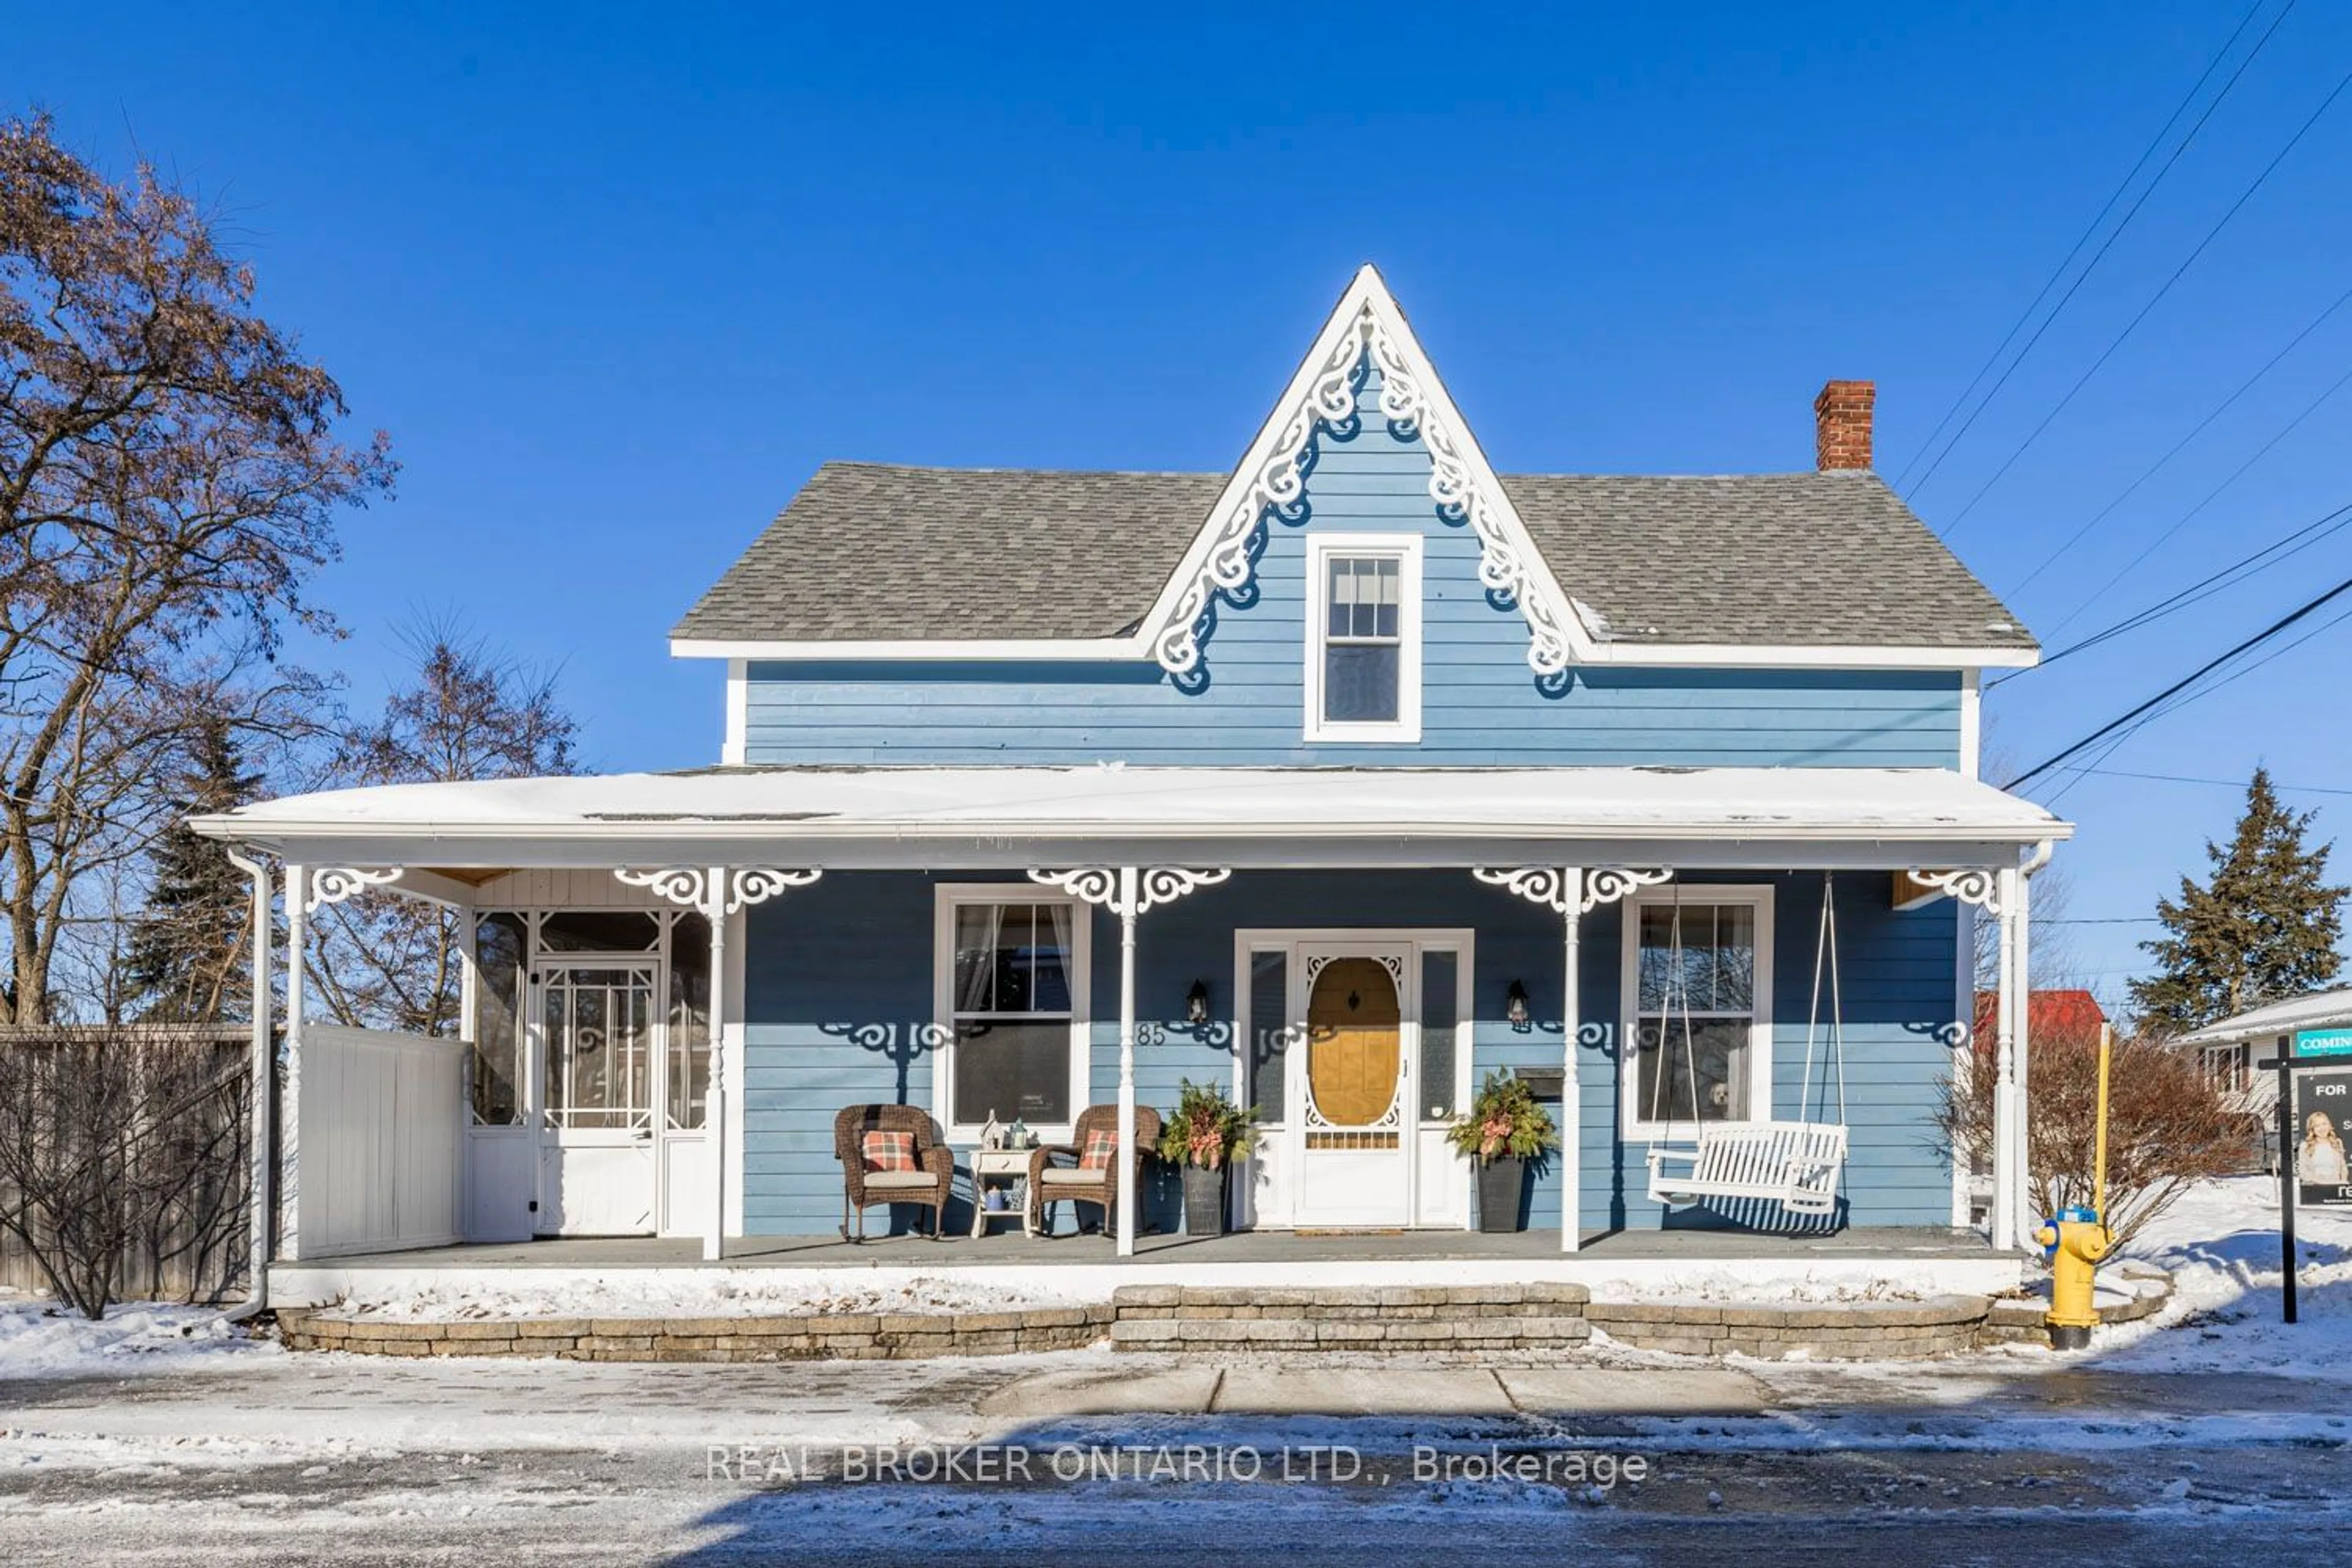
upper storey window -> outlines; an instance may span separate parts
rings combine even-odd
[[[1312,538],[1308,562],[1311,599],[1307,620],[1306,737],[1310,741],[1416,742],[1421,731],[1421,540],[1412,535],[1324,535]]]

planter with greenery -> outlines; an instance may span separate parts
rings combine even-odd
[[[1178,1106],[1166,1116],[1157,1152],[1161,1160],[1182,1169],[1186,1234],[1198,1236],[1223,1234],[1226,1216],[1226,1177],[1231,1161],[1248,1152],[1256,1110],[1235,1105],[1221,1086],[1198,1086],[1183,1079]]]
[[[1455,1150],[1476,1165],[1480,1231],[1489,1234],[1519,1230],[1525,1194],[1528,1162],[1560,1146],[1553,1119],[1535,1099],[1528,1086],[1504,1068],[1487,1074],[1466,1113],[1450,1127],[1446,1135]]]

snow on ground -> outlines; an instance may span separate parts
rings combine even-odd
[[[853,1314],[995,1311],[1089,1304],[1100,1292],[1057,1287],[1050,1270],[1040,1270],[1034,1284],[970,1283],[946,1274],[896,1279],[887,1285],[850,1284],[836,1276],[775,1270],[760,1272],[738,1271],[702,1280],[681,1275],[650,1278],[624,1273],[558,1279],[524,1287],[457,1284],[425,1287],[380,1297],[353,1298],[332,1309],[340,1316],[403,1321],[512,1320],[524,1318],[807,1316]]]
[[[278,1352],[275,1341],[256,1338],[215,1309],[154,1303],[118,1303],[97,1321],[49,1300],[12,1297],[0,1298],[0,1378],[186,1369],[191,1357]]]
[[[2299,1375],[2352,1380],[2352,1208],[2305,1208],[2297,1212],[2299,1323],[2284,1324],[2278,1189],[2274,1178],[2251,1175],[2207,1183],[2193,1188],[2134,1241],[2129,1253],[2168,1270],[2176,1280],[2173,1305],[2147,1324],[2124,1326],[2105,1334],[2090,1354],[2116,1368],[2147,1371],[2290,1371]]]

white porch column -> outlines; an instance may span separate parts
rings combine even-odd
[[[706,1145],[709,1158],[709,1173],[712,1184],[703,1240],[704,1260],[718,1261],[722,1258],[726,1223],[729,1159],[740,1153],[731,1149],[728,1135],[733,1066],[729,1049],[727,994],[729,913],[723,898],[709,897],[703,908],[709,929],[709,999],[707,1030],[710,1056],[705,1112]],[[707,873],[706,889],[715,890],[726,887],[726,868],[713,866]]]
[[[1134,1254],[1139,1155],[1136,1138],[1135,1051],[1137,1026],[1135,984],[1136,923],[1141,914],[1156,905],[1170,902],[1202,887],[1223,882],[1231,876],[1230,867],[1196,870],[1171,867],[1129,868],[1089,867],[1065,870],[1033,868],[1028,874],[1032,880],[1064,890],[1089,906],[1104,908],[1119,919],[1121,931],[1120,1012],[1118,1041],[1118,1190],[1115,1221],[1116,1255],[1125,1258]]]
[[[1672,870],[1611,867],[1593,869],[1541,867],[1511,868],[1473,868],[1475,879],[1552,909],[1563,921],[1563,1081],[1559,1133],[1562,1171],[1561,1249],[1571,1253],[1580,1249],[1580,1076],[1579,1052],[1584,1028],[1580,1000],[1580,917],[1601,904],[1619,901],[1642,887],[1661,883],[1672,877]]]
[[[709,1022],[709,1079],[705,1109],[705,1147],[709,1155],[711,1188],[704,1228],[703,1253],[706,1261],[720,1260],[727,1229],[727,1199],[730,1185],[730,1162],[741,1157],[728,1137],[733,1065],[728,1037],[730,1022],[727,1016],[729,922],[735,914],[791,889],[809,887],[822,878],[822,869],[711,866],[646,868],[614,868],[614,878],[625,885],[647,889],[671,903],[701,911],[709,923],[710,938]]]
[[[2023,1012],[2021,984],[2018,900],[2022,879],[2014,867],[1999,871],[1998,914],[2000,923],[1996,1017],[1996,1080],[1994,1092],[1993,1190],[1990,1218],[1992,1244],[1999,1252],[2014,1248],[2020,1202],[2020,1126],[2015,1065],[2018,1022]]]
[[[1128,866],[1118,870],[1118,910],[1121,927],[1118,1109],[1118,1199],[1116,1219],[1116,1249],[1118,1257],[1131,1257],[1134,1250],[1137,1176],[1139,1162],[1136,1150],[1134,1059],[1136,1029],[1135,955],[1137,909],[1137,869]]]
[[[2043,845],[2026,859],[2016,875],[2014,951],[2013,965],[2018,995],[2012,1025],[2014,1069],[2012,1180],[2014,1184],[2017,1238],[2030,1237],[2042,1216],[2037,1215],[2031,1175],[2030,1107],[2032,971],[2030,962],[2031,889],[2032,878],[2050,858],[2051,846]]]
[[[1580,1001],[1580,933],[1583,875],[1580,868],[1563,868],[1563,1081],[1560,1137],[1563,1172],[1562,1252],[1573,1253],[1580,1248],[1580,1086],[1579,1047],[1582,1019]]]
[[[310,884],[310,868],[298,863],[285,867],[286,889],[285,900],[289,921],[286,1045],[287,1074],[279,1112],[278,1165],[279,1176],[279,1255],[288,1261],[299,1261],[301,1239],[299,1222],[300,1164],[299,1094],[306,993],[305,958]]]
[[[226,854],[232,864],[246,871],[253,882],[251,915],[254,924],[252,942],[249,1170],[249,1265],[251,1275],[249,1302],[257,1306],[267,1304],[267,1269],[270,1258],[270,1167],[273,1152],[270,1112],[275,1086],[272,1016],[271,942],[272,876],[266,862],[248,858],[231,846]]]

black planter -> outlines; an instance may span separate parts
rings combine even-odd
[[[1512,1233],[1522,1229],[1520,1220],[1526,1184],[1525,1162],[1521,1158],[1503,1156],[1476,1165],[1476,1180],[1479,1218],[1478,1229],[1482,1233]]]
[[[1218,1236],[1225,1233],[1226,1168],[1214,1169],[1189,1164],[1183,1167],[1182,1179],[1185,1233],[1189,1236]]]

